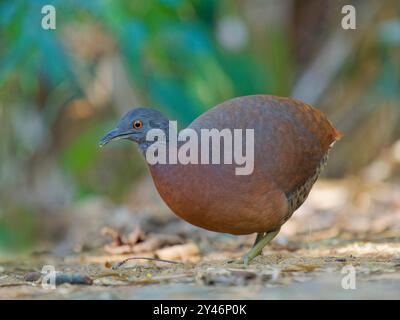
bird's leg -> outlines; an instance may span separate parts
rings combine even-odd
[[[254,242],[252,247],[254,247],[262,238],[265,234],[265,232],[263,233],[257,233],[256,238]]]
[[[255,246],[265,234],[265,232],[263,233],[257,233],[255,240],[252,246],[253,249]],[[233,263],[237,263],[238,261],[238,260],[234,259],[231,259],[226,262],[230,264]],[[243,263],[243,261],[239,260],[239,264],[240,263]]]
[[[279,233],[280,229],[279,227],[279,229],[272,231],[264,233],[266,234],[260,233],[258,233],[254,244],[250,251],[243,256],[239,261],[239,263],[242,263],[246,265],[253,260],[256,256],[260,255],[264,247]]]

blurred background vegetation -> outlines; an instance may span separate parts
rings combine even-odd
[[[325,175],[334,178],[351,175],[377,180],[398,179],[400,156],[400,104],[400,3],[396,0],[331,1],[311,0],[254,0],[250,1],[206,0],[149,0],[21,1],[0,2],[0,253],[31,249],[43,239],[50,239],[59,233],[60,228],[49,222],[56,216],[65,216],[65,210],[86,199],[96,197],[106,198],[113,203],[123,203],[147,173],[144,162],[133,147],[124,142],[113,144],[105,150],[99,150],[97,143],[102,134],[112,127],[117,118],[128,109],[137,106],[151,106],[161,110],[184,126],[209,108],[231,97],[261,93],[295,97],[321,108],[346,136],[335,148]],[[357,9],[357,30],[341,29],[341,8],[351,2]],[[47,4],[56,6],[57,30],[43,30],[41,7]]]

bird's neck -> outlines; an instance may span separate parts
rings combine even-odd
[[[170,141],[167,137],[167,140],[162,142],[152,141],[145,141],[137,145],[140,152],[143,156],[148,164],[150,165],[156,166],[160,164],[164,167],[169,164],[173,165],[179,163],[178,156],[178,151],[184,142],[180,141]],[[159,163],[155,163],[151,161],[150,157],[154,157],[156,155],[157,159],[160,159]],[[153,146],[152,150],[149,150],[149,148],[156,143],[158,144]]]
[[[167,154],[168,156],[170,147],[174,149],[178,150],[179,148],[184,142],[178,141],[177,137],[178,135],[176,126],[176,122],[170,122],[172,123],[160,125],[159,129],[163,132],[163,136],[156,135],[152,140],[147,140],[147,135],[143,140],[138,143],[139,150],[146,159],[146,153],[150,146],[159,141],[166,146]]]
[[[182,166],[177,158],[178,151],[180,147],[184,142],[182,141],[178,141],[176,128],[172,128],[168,126],[160,128],[164,133],[164,137],[158,143],[158,138],[154,139],[157,141],[151,141],[145,140],[141,142],[138,146],[140,151],[144,157],[148,165],[153,178],[157,185],[157,180],[161,181],[162,179],[164,184],[170,181],[175,179],[172,177],[178,176],[180,171],[182,174]],[[150,147],[157,142],[159,146],[155,146],[159,150],[163,147],[163,151],[157,151],[157,157],[161,152],[166,156],[162,160],[156,163],[150,161],[149,157],[154,156],[154,150],[149,150]]]
[[[139,143],[138,146],[138,148],[141,154],[146,158],[146,153],[148,149],[154,142],[155,141],[148,141],[144,140],[144,141]]]

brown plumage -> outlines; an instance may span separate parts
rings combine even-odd
[[[200,129],[254,129],[254,172],[249,175],[235,175],[236,164],[160,164],[150,165],[150,171],[157,189],[163,199],[173,212],[190,223],[209,230],[240,235],[258,233],[255,245],[245,257],[244,262],[249,261],[261,252],[262,248],[277,234],[281,226],[305,200],[311,188],[327,160],[328,151],[334,142],[340,138],[340,134],[320,111],[306,104],[296,100],[266,95],[256,95],[236,98],[222,103],[204,113],[190,124],[189,128],[196,130],[200,136]],[[168,120],[155,110],[147,109],[135,109],[123,117],[118,127],[103,138],[102,145],[118,136],[137,141],[143,153],[148,146],[143,140],[143,134],[139,136],[132,130],[129,123],[140,120],[146,128],[147,121],[154,127],[166,128],[161,124]]]
[[[235,176],[234,165],[221,164],[217,165],[158,165],[150,166],[152,177],[161,196],[173,212],[190,223],[209,230],[240,235],[273,230],[281,226],[299,205],[290,206],[289,197],[297,190],[308,183],[309,187],[303,192],[304,200],[312,185],[309,180],[313,179],[331,144],[341,136],[321,112],[301,102],[290,99],[264,95],[241,97],[227,101],[211,109],[196,119],[189,127],[198,131],[203,128],[208,129],[215,128],[221,130],[225,128],[239,129],[254,128],[255,144],[255,157],[254,172],[248,176]]]

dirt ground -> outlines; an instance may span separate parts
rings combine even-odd
[[[123,208],[99,199],[91,199],[67,209],[48,223],[53,226],[58,224],[59,241],[56,246],[45,245],[34,253],[23,257],[0,257],[0,298],[27,299],[236,299],[400,299],[400,188],[398,184],[367,181],[354,178],[339,180],[325,180],[318,182],[306,202],[282,229],[278,237],[265,249],[263,253],[247,266],[227,261],[237,258],[249,250],[255,235],[238,237],[208,232],[189,225],[174,216],[162,203],[149,180],[145,180],[139,189],[132,193]],[[47,274],[41,272],[44,265],[55,266],[57,284],[55,290],[41,286]],[[142,257],[158,260],[136,259],[119,263],[129,257]]]

